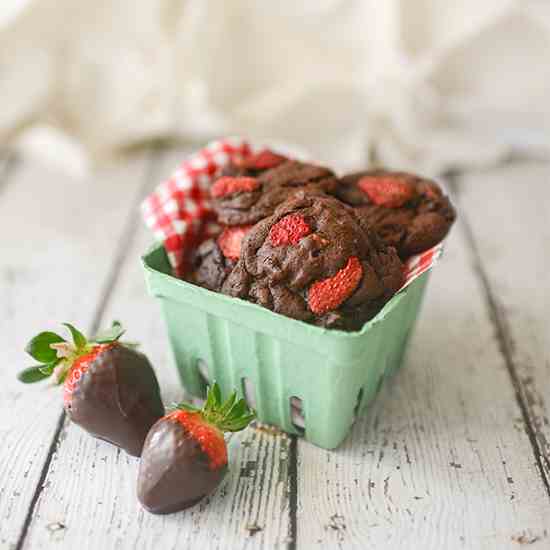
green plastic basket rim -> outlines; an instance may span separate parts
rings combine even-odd
[[[344,331],[336,329],[328,329],[290,318],[253,303],[241,299],[228,296],[204,288],[157,269],[150,264],[151,257],[161,252],[168,262],[164,248],[163,243],[154,243],[141,258],[143,269],[156,278],[161,278],[171,284],[196,294],[210,297],[225,303],[232,307],[253,310],[258,314],[263,315],[272,322],[294,323],[296,329],[312,336],[320,336],[330,334],[330,336],[344,341],[360,338],[374,326],[382,322],[391,311],[395,309],[414,285],[410,284],[395,294],[373,318],[366,322],[359,331]],[[431,267],[417,279],[425,278],[433,267]]]

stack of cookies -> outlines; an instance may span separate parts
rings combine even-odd
[[[218,236],[201,244],[193,254],[193,271],[187,277],[190,281],[214,291],[253,302],[283,315],[325,327],[356,331],[380,310],[404,283],[404,259],[434,246],[446,236],[456,216],[453,206],[436,183],[407,173],[383,171],[361,172],[338,177],[329,168],[289,159],[267,149],[237,163],[227,166],[213,183],[210,190],[212,204],[220,224]]]

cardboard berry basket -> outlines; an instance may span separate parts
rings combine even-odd
[[[213,178],[228,161],[251,154],[254,149],[242,140],[224,140],[213,143],[183,163],[172,178],[162,184],[143,206],[145,220],[161,242],[142,257],[148,292],[159,299],[167,327],[175,361],[182,383],[191,394],[200,397],[205,395],[206,383],[204,372],[206,366],[208,379],[217,381],[225,398],[234,388],[253,405],[260,421],[277,426],[286,432],[301,434],[313,444],[329,449],[335,448],[344,440],[356,416],[364,411],[377,393],[385,379],[399,367],[418,313],[430,271],[442,252],[441,245],[407,261],[407,282],[375,317],[354,333],[326,329],[282,316],[255,304],[213,292],[178,278],[185,268],[185,251],[208,236],[208,225],[211,221],[208,199],[208,189]],[[295,405],[301,404],[302,419],[297,423]]]

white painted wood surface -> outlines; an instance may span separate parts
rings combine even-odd
[[[472,268],[472,260],[459,222],[449,242],[445,259],[433,274],[423,312],[403,367],[382,391],[367,417],[354,427],[352,435],[337,453],[323,452],[302,441],[298,447],[298,539],[306,548],[317,545],[346,548],[499,549],[515,547],[514,539],[524,535],[540,540],[533,548],[548,548],[550,540],[546,538],[550,515],[550,499],[540,476],[504,361],[501,356],[479,282]]]
[[[529,433],[537,452],[540,466],[546,479],[546,485],[550,488],[550,167],[544,163],[520,163],[491,171],[469,174],[462,179],[460,190],[461,201],[467,212],[467,220],[473,245],[481,260],[479,268],[485,287],[486,298],[492,307],[501,347],[507,362],[524,416],[529,425]],[[498,242],[495,237],[495,228],[498,228]]]
[[[32,363],[32,359],[22,352],[29,337],[46,328],[59,328],[59,322],[67,320],[89,330],[110,282],[110,278],[119,252],[120,240],[146,173],[149,161],[147,157],[96,175],[92,181],[78,181],[39,163],[19,161],[9,172],[9,178],[0,189],[0,305],[1,362],[0,371],[0,436],[2,443],[0,454],[0,548],[12,548],[19,540],[35,493],[41,484],[42,469],[49,452],[61,412],[61,395],[46,385],[24,386],[15,379],[18,370]]]
[[[3,234],[0,261],[0,330],[3,345],[0,372],[0,431],[4,444],[0,449],[0,548],[166,548],[422,548],[550,548],[550,497],[543,473],[548,466],[549,311],[549,229],[549,165],[522,164],[467,176],[456,182],[460,203],[468,210],[453,233],[444,262],[434,273],[424,309],[404,367],[385,387],[366,418],[360,420],[341,449],[330,453],[285,435],[250,429],[230,442],[231,472],[217,492],[190,512],[158,518],[141,510],[135,499],[136,460],[67,423],[60,430],[56,452],[48,458],[62,402],[55,389],[22,387],[13,376],[24,360],[21,350],[30,333],[68,319],[86,328],[118,318],[127,325],[130,338],[143,341],[143,348],[156,366],[166,403],[178,399],[181,393],[156,304],[146,296],[138,258],[151,240],[136,218],[135,205],[145,186],[169,172],[179,155],[165,154],[157,164],[150,156],[93,178],[93,182],[74,181],[26,159],[9,169],[9,181],[0,184],[0,230]],[[532,260],[534,284],[526,284],[523,270],[510,265],[520,252]],[[521,220],[504,227],[494,212],[506,212],[506,219]],[[538,182],[534,192],[517,197],[516,190]]]

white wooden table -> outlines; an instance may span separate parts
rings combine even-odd
[[[279,548],[473,549],[550,548],[550,164],[518,162],[490,170],[454,176],[451,184],[461,215],[448,244],[446,257],[434,274],[404,368],[387,384],[366,416],[358,422],[344,445],[335,452],[324,451],[294,437],[250,429],[231,439],[231,471],[218,491],[200,505],[184,513],[161,517],[143,512],[135,497],[137,460],[87,435],[63,417],[60,393],[45,384],[27,388],[16,381],[16,372],[27,364],[23,349],[29,335],[67,320],[91,332],[115,318],[122,320],[156,366],[166,403],[181,396],[158,309],[146,294],[138,258],[151,241],[136,210],[143,195],[174,166],[179,155],[154,150],[118,167],[104,170],[87,181],[67,177],[64,173],[25,157],[0,163],[0,548],[140,549]]]

